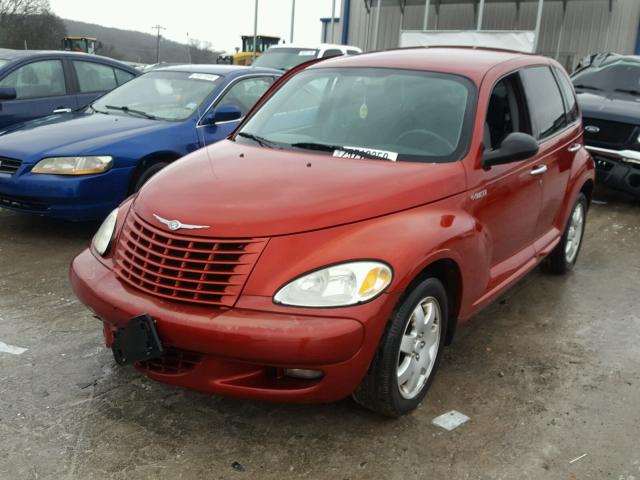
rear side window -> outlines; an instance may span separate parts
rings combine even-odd
[[[572,123],[579,118],[579,112],[577,103],[575,95],[572,87],[566,75],[558,69],[556,69],[556,74],[565,100],[567,113],[567,119],[568,123]]]
[[[533,121],[537,128],[537,137],[540,141],[554,134],[564,128],[567,124],[562,97],[557,83],[549,67],[545,66],[531,67],[525,69],[521,72],[530,110],[532,114]]]
[[[326,58],[338,56],[343,55],[343,53],[341,50],[337,49],[329,49],[325,51],[322,57],[322,58]]]
[[[116,76],[113,68],[109,66],[96,63],[81,61],[72,61],[78,78],[80,93],[100,92],[109,91],[117,86]]]
[[[351,50],[347,50],[347,54],[350,55],[356,55],[360,53],[358,50],[353,50],[349,49]]]
[[[20,67],[9,74],[0,82],[0,87],[11,87],[16,89],[17,99],[26,99],[66,95],[66,90],[65,79],[61,60],[43,60],[29,63]]]

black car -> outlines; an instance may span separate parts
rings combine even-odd
[[[123,63],[99,56],[67,51],[37,51],[0,49],[0,129],[9,125],[56,113],[71,111],[84,107],[96,98],[140,74],[137,70]]]
[[[572,76],[579,103],[582,110],[586,145],[597,163],[597,179],[599,183],[634,195],[640,198],[640,56],[625,56],[613,54],[606,54],[593,56],[586,66],[579,68]]]

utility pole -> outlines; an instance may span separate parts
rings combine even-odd
[[[335,23],[335,13],[336,1],[334,0],[332,2],[332,7],[331,26],[330,43],[334,43]]]
[[[157,30],[156,54],[156,63],[159,63],[160,55],[160,40],[161,36],[160,34],[161,30],[166,30],[166,28],[158,24],[150,28]]]
[[[290,43],[294,43],[294,28],[295,10],[295,6],[296,0],[292,0],[291,20],[291,28],[290,39]]]
[[[253,53],[252,64],[254,63],[256,59],[257,41],[257,36],[258,14],[258,0],[255,0],[254,24],[253,48]]]
[[[187,35],[187,46],[188,58],[189,64],[192,64],[191,48],[190,41],[189,33],[187,31],[186,37]]]

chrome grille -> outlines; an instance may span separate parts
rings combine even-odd
[[[155,296],[185,302],[232,307],[235,303],[249,274],[266,243],[266,239],[216,239],[187,236],[167,232],[144,221],[131,211],[120,235],[115,252],[116,272],[121,279],[130,285]]]

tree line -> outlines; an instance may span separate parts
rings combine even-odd
[[[14,49],[60,49],[61,41],[66,34],[66,29],[63,21],[51,11],[48,0],[0,0],[0,47]]]
[[[67,34],[82,36],[94,36],[98,38],[96,53],[120,60],[144,63],[154,63],[156,54],[155,49],[155,36],[140,32],[115,29],[98,25],[61,19],[52,12],[48,0],[0,0],[0,48],[42,50],[56,50],[61,48],[61,41]],[[159,59],[166,62],[215,63],[220,52],[213,49],[210,43],[191,38],[187,45],[162,38]]]

